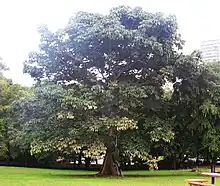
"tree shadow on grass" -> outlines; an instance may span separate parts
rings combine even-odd
[[[151,174],[147,175],[141,174],[127,174],[121,177],[105,176],[99,176],[95,174],[86,174],[84,175],[80,174],[76,175],[72,174],[51,174],[50,176],[54,177],[67,178],[80,178],[78,179],[86,178],[84,179],[91,178],[152,178],[159,177],[157,178],[168,177],[190,177],[195,176],[197,175],[193,175],[189,173],[186,173],[182,174]]]

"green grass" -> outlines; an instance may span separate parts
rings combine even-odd
[[[124,172],[125,177],[121,178],[107,178],[93,177],[89,176],[90,175],[95,174],[95,172],[81,171],[61,170],[39,169],[28,168],[6,167],[0,167],[0,186],[188,186],[184,181],[185,179],[196,178],[204,178],[199,175],[201,173],[194,173],[189,170],[171,171],[130,171]],[[220,178],[215,185],[220,186]],[[83,176],[84,175],[88,175],[88,176]]]

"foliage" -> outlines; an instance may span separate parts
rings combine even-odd
[[[213,157],[219,152],[219,81],[220,76],[218,63],[205,64],[201,60],[200,54],[196,51],[189,55],[181,54],[183,43],[177,30],[178,29],[175,16],[165,16],[160,13],[149,13],[139,8],[132,8],[124,6],[114,8],[106,15],[83,12],[78,12],[75,16],[71,17],[66,27],[53,33],[44,25],[39,28],[41,39],[39,51],[30,53],[28,60],[24,63],[24,72],[29,74],[37,81],[32,95],[17,101],[13,104],[13,112],[16,117],[23,145],[31,149],[32,154],[52,153],[66,155],[81,153],[86,157],[98,157],[104,154],[112,156],[109,161],[117,161],[121,158],[140,161],[149,164],[150,168],[157,168],[157,162],[163,159],[159,157],[168,157],[179,164],[189,157],[207,153]],[[116,155],[119,149],[120,158]],[[105,170],[113,170],[112,166]]]
[[[19,129],[17,132],[16,126],[13,123],[13,119],[12,106],[13,102],[24,96],[24,97],[28,95],[27,89],[17,84],[13,84],[11,80],[1,77],[0,80],[0,122],[0,140],[1,152],[0,150],[1,155],[5,156],[10,154],[11,157],[11,143],[16,140],[16,137],[19,133]]]
[[[158,162],[163,160],[165,158],[161,156],[160,156],[156,158],[154,158],[147,160],[147,164],[148,164],[150,170],[156,170],[154,169],[158,170]]]
[[[165,154],[172,156],[175,156],[175,159],[180,162],[184,162],[189,156],[194,157],[198,157],[198,155],[202,155],[207,158],[215,158],[220,150],[217,148],[219,139],[218,132],[219,134],[218,118],[219,106],[218,102],[219,94],[219,71],[219,63],[210,63],[207,64],[202,62],[199,53],[195,52],[188,56],[181,56],[177,62],[173,72],[178,80],[175,81],[173,85],[173,91],[172,98],[170,101],[173,106],[171,112],[175,117],[174,122],[175,140],[170,143],[170,147],[166,150]]]
[[[146,12],[140,8],[133,8],[122,6],[112,9],[108,15],[103,15],[84,12],[80,12],[70,19],[68,24],[65,28],[53,33],[46,26],[42,26],[39,30],[41,37],[40,52],[31,52],[29,58],[25,63],[24,72],[29,74],[39,82],[34,97],[21,101],[20,106],[25,128],[29,128],[30,139],[33,139],[31,147],[34,154],[43,150],[51,150],[67,152],[83,150],[83,152],[90,156],[102,153],[105,148],[112,150],[115,145],[123,152],[124,156],[137,157],[146,161],[149,157],[151,146],[161,142],[168,143],[173,137],[172,124],[173,120],[167,113],[165,108],[166,102],[164,84],[172,77],[170,71],[178,58],[177,50],[182,48],[183,43],[177,31],[177,25],[175,16],[165,16],[160,13],[153,14]],[[49,82],[62,85],[51,85],[47,87],[41,86],[45,79]],[[114,144],[116,139],[120,140]]]

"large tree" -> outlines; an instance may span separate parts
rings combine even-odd
[[[41,39],[40,50],[41,51],[30,53],[29,59],[25,62],[24,72],[28,73],[37,81],[39,86],[44,80],[58,84],[62,84],[62,86],[67,92],[67,97],[64,98],[66,106],[64,111],[68,113],[65,117],[71,116],[76,126],[66,125],[74,131],[80,126],[81,133],[67,133],[72,135],[69,139],[72,143],[80,141],[80,149],[84,145],[88,150],[90,141],[94,148],[102,143],[106,150],[105,160],[99,175],[121,175],[118,165],[117,154],[117,144],[120,144],[120,148],[125,156],[138,157],[146,160],[149,156],[151,144],[160,140],[165,140],[167,143],[172,137],[170,118],[166,119],[166,113],[162,113],[161,110],[166,111],[164,108],[164,87],[166,80],[170,78],[170,72],[178,57],[177,50],[181,48],[183,43],[177,31],[177,24],[174,16],[170,16],[166,17],[160,13],[153,14],[144,11],[140,8],[133,8],[122,6],[121,7],[113,8],[108,15],[103,15],[84,12],[80,12],[70,19],[68,24],[65,28],[53,33],[45,25],[40,28]],[[55,129],[60,125],[53,123],[53,128]],[[75,101],[86,103],[87,105],[76,103]],[[44,125],[51,123],[47,120]],[[45,134],[44,139],[49,140]],[[77,83],[80,88],[75,88]],[[40,106],[34,108],[39,110]],[[75,140],[80,137],[81,140]]]

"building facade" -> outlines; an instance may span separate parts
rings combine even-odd
[[[218,40],[211,40],[203,41],[201,44],[201,49],[202,57],[203,61],[209,61],[211,62],[216,61],[220,61],[220,39]]]

